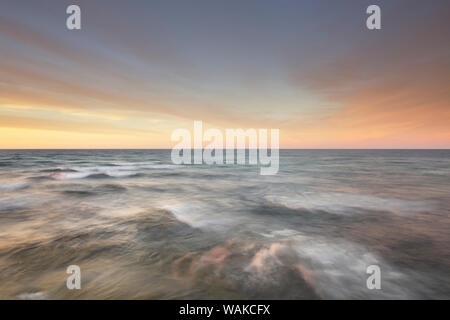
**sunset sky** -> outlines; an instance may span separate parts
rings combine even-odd
[[[167,1],[79,1],[31,1],[1,0],[0,8],[0,148],[171,148],[175,143],[170,141],[171,132],[178,128],[192,129],[194,120],[202,120],[207,127],[226,128],[280,128],[280,147],[285,148],[450,148],[450,13],[448,0],[342,1],[223,0]],[[382,30],[366,29],[366,7],[371,4],[379,4],[382,15]],[[66,8],[70,3],[81,6],[82,30],[66,29]]]

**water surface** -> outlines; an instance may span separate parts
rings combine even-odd
[[[450,268],[450,150],[281,150],[279,174],[272,176],[260,176],[258,166],[228,165],[172,165],[169,150],[0,150],[0,299],[132,299],[373,299],[450,298],[449,272]],[[66,267],[74,264],[80,266],[82,274],[82,290],[66,289]],[[381,266],[382,290],[368,290],[366,268],[374,264]]]

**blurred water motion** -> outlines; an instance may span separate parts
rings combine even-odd
[[[279,174],[272,176],[260,176],[258,166],[232,165],[211,166],[203,165],[176,166],[171,164],[169,150],[1,150],[0,155],[0,298],[7,299],[246,299],[254,298],[291,299],[407,299],[426,298],[449,299],[450,241],[450,150],[281,150]],[[79,264],[82,274],[82,290],[66,289],[66,267]],[[368,290],[366,268],[374,263],[381,267],[382,290]]]

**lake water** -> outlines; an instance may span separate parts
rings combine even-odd
[[[450,150],[281,150],[279,174],[271,176],[261,176],[258,166],[240,165],[172,165],[169,150],[0,150],[0,298],[7,299],[259,299],[381,299],[450,298]],[[81,269],[81,290],[68,290],[66,285],[68,265],[78,265]],[[381,290],[369,290],[366,285],[368,265],[379,265],[381,272]]]

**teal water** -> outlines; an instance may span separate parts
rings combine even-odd
[[[450,150],[280,150],[280,172],[273,176],[260,176],[258,166],[230,165],[215,166],[199,165],[172,165],[169,150],[0,150],[0,298],[7,299],[231,299],[414,299],[421,298],[450,299],[450,239]],[[369,290],[366,286],[366,267],[374,264],[381,268],[381,290]],[[66,269],[70,264],[81,267],[82,290],[68,290]]]

